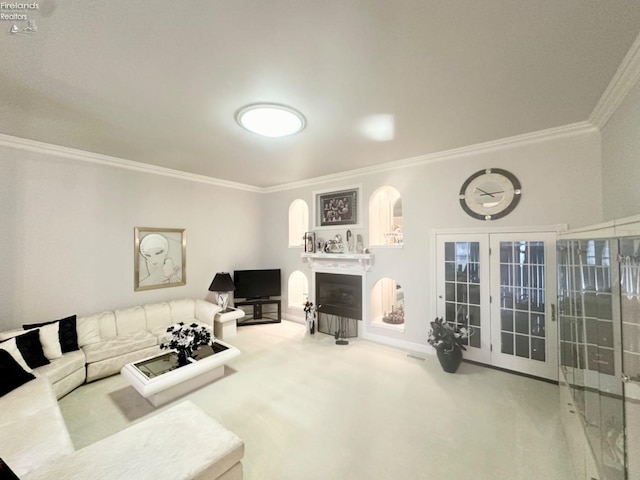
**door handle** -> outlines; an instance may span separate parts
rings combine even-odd
[[[623,372],[621,374],[621,379],[623,383],[633,383],[640,384],[640,375],[633,377],[633,378]]]
[[[551,318],[552,322],[556,322],[556,306],[555,304],[551,304]]]

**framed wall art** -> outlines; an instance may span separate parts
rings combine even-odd
[[[315,206],[314,210],[315,218],[314,225],[318,228],[340,228],[344,226],[360,227],[361,210],[360,199],[360,186],[351,186],[338,190],[318,191],[314,192],[314,202]]]
[[[186,229],[135,227],[134,232],[134,291],[138,291],[186,285]]]

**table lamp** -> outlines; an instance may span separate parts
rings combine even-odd
[[[208,290],[214,292],[218,292],[217,297],[217,302],[222,309],[224,312],[227,308],[229,292],[230,292],[235,290],[235,286],[231,277],[229,273],[225,272],[216,273],[210,286]]]

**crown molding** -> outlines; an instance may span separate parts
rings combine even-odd
[[[609,120],[637,82],[640,77],[640,34],[634,42],[624,58],[606,89],[596,105],[589,118],[589,122],[601,130],[606,125]]]
[[[46,154],[54,156],[169,177],[257,193],[272,193],[300,188],[313,187],[326,183],[338,181],[352,181],[357,177],[422,165],[511,147],[597,131],[596,127],[587,121],[571,124],[454,149],[388,162],[378,165],[345,171],[338,173],[270,187],[261,187],[209,177],[153,165],[85,151],[12,136],[0,133],[0,145],[22,150]]]
[[[153,165],[85,151],[77,149],[12,136],[0,133],[0,146],[10,147],[15,149],[39,153],[91,163],[104,165],[179,179],[223,187],[260,193],[264,190],[263,188],[237,182],[229,181],[203,175],[194,174],[168,168]]]
[[[416,166],[448,160],[457,157],[462,157],[522,145],[599,131],[590,122],[579,122],[558,127],[505,138],[458,148],[389,162],[383,164],[351,170],[343,172],[285,184],[264,188],[263,193],[271,193],[299,188],[316,186],[320,184],[338,181],[352,181],[356,177]]]

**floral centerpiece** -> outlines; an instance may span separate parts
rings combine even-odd
[[[212,342],[213,337],[210,329],[204,326],[193,323],[187,326],[184,322],[180,322],[167,328],[167,332],[172,334],[170,340],[160,344],[160,349],[173,349],[177,351],[179,364],[183,365],[187,363],[188,359],[196,348],[203,345],[207,345]]]
[[[446,372],[453,373],[456,371],[462,359],[462,351],[466,349],[464,344],[466,339],[472,335],[474,330],[465,325],[455,327],[441,318],[437,318],[431,323],[431,328],[427,342],[436,349],[437,355],[442,367]]]

